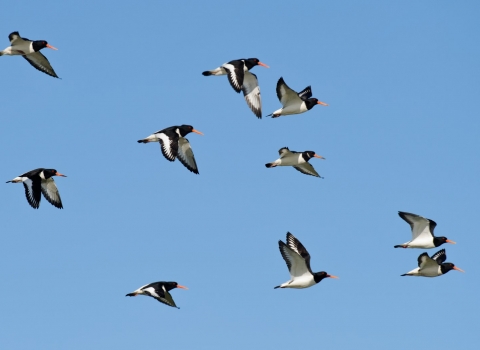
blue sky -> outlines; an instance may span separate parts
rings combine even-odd
[[[4,181],[38,167],[54,168],[69,177],[56,179],[65,210],[57,210],[43,199],[39,211],[29,207],[21,185],[2,185],[3,232],[0,247],[0,338],[6,349],[121,349],[169,347],[173,349],[282,349],[303,347],[337,349],[475,349],[480,339],[478,332],[479,299],[478,218],[480,184],[478,180],[480,48],[480,5],[474,1],[375,1],[235,2],[68,2],[46,1],[3,4],[2,48],[9,46],[8,35],[13,30],[30,39],[45,39],[60,50],[43,50],[62,81],[40,73],[20,57],[0,57],[2,83],[1,174]],[[280,76],[297,91],[311,84],[314,97],[328,103],[299,116],[257,119],[223,77],[204,77],[200,73],[230,60],[255,56],[272,68],[254,67],[261,88],[264,116],[281,107],[274,90]],[[396,214],[400,210],[419,214],[437,221],[436,233],[459,243],[446,246],[448,260],[466,271],[465,275],[454,271],[435,279],[399,277],[415,267],[420,250],[393,249],[393,245],[409,240],[410,227]],[[289,231],[299,238],[312,255],[312,269],[340,276],[305,290],[273,290],[275,286],[290,279],[276,242]],[[189,123],[206,135],[188,135],[201,175],[190,174],[179,162],[165,161],[157,144],[139,144],[135,141],[165,127]],[[266,169],[264,164],[276,160],[278,149],[285,146],[297,151],[312,150],[326,158],[310,162],[325,179],[309,177],[289,168]],[[128,298],[124,295],[149,282],[175,281],[190,288],[171,292],[180,310],[170,308],[146,297]]]

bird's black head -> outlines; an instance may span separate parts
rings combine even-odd
[[[313,151],[304,151],[303,153],[302,151],[302,156],[305,161],[307,161],[314,157],[316,158],[325,159],[324,157],[318,155]]]
[[[179,132],[181,135],[183,137],[190,133],[191,132],[198,133],[196,134],[204,135],[199,131],[194,129],[193,126],[189,125],[182,125],[178,127]]]
[[[255,66],[259,65],[264,67],[266,68],[270,68],[267,65],[261,62],[260,62],[258,58],[251,58],[244,60],[246,68],[249,70]]]
[[[310,98],[305,101],[305,106],[306,104],[307,110],[308,110],[312,109],[315,105],[319,104],[320,105],[327,106],[329,105],[325,103],[321,101],[320,101],[316,98]]]
[[[45,178],[47,179],[52,177],[53,176],[59,176],[66,177],[65,175],[58,173],[56,169],[44,169],[43,172]]]
[[[434,237],[433,242],[435,246],[436,247],[437,247],[445,243],[447,243],[456,244],[456,243],[450,240],[443,236],[439,236],[441,237]]]
[[[35,52],[37,52],[46,47],[54,50],[58,50],[56,48],[48,44],[48,42],[44,40],[37,40],[32,42],[32,46]]]
[[[169,291],[175,288],[179,288],[186,289],[188,288],[180,285],[176,282],[163,282],[163,286],[164,285],[166,290]]]
[[[323,271],[319,272],[317,272],[313,274],[315,283],[318,283],[325,278],[339,278],[336,276],[330,275]]]
[[[446,262],[447,263],[442,263],[440,267],[442,274],[446,274],[448,272],[453,269],[461,272],[465,272],[463,270],[457,267],[452,263]]]

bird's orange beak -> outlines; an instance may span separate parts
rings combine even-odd
[[[328,106],[328,104],[324,102],[320,101],[316,101],[318,102],[316,103],[324,106]]]
[[[339,279],[339,277],[332,275],[327,275],[327,277],[337,279]]]
[[[261,62],[258,62],[258,65],[262,66],[266,68],[271,68],[269,66]]]
[[[456,244],[456,242],[446,239],[448,240],[445,241],[451,244]]]
[[[67,177],[66,175],[61,174],[57,172],[55,174],[56,176]]]
[[[188,288],[184,286],[178,285],[177,284],[177,288],[185,289],[188,290]]]
[[[196,133],[200,135],[205,135],[203,133],[197,130],[193,129],[192,128],[192,132]]]
[[[49,44],[46,44],[46,48],[47,47],[54,50],[58,50],[58,49],[54,47]]]
[[[455,266],[452,268],[456,270],[464,273],[465,271]]]
[[[314,157],[322,159],[326,159],[324,157],[316,154],[314,154]]]

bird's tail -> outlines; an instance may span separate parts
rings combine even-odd
[[[125,295],[127,296],[131,296],[132,297],[136,296],[136,293],[129,293]]]
[[[139,140],[136,142],[141,143],[148,143],[149,141],[145,139],[141,139],[143,140]]]
[[[268,168],[276,167],[275,166],[277,165],[274,163],[268,163],[264,165]]]
[[[402,274],[401,276],[410,276],[407,272],[406,274]]]
[[[214,74],[210,71],[205,71],[201,73],[203,74],[201,75],[208,76],[212,75]]]
[[[407,248],[405,246],[401,245],[395,245],[394,248]]]
[[[273,288],[275,289],[282,287],[280,285],[275,287]]]

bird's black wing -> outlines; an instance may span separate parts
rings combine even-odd
[[[305,89],[298,93],[298,96],[304,101],[305,101],[312,97],[311,85],[305,88]]]
[[[446,253],[445,249],[441,249],[433,255],[432,255],[431,259],[435,260],[439,265],[440,265],[445,262],[447,257],[446,258]]]
[[[304,259],[305,259],[305,263],[309,271],[312,272],[310,266],[310,255],[306,249],[300,241],[294,236],[289,232],[287,232],[286,240],[287,242],[288,247],[294,251],[298,254]]]

